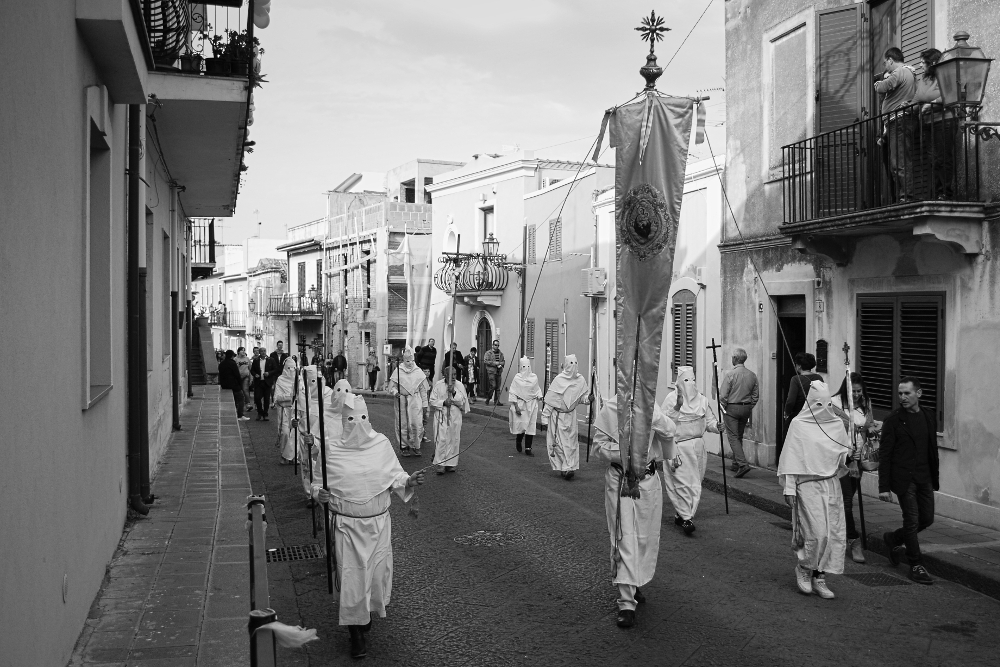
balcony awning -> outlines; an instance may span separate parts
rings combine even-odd
[[[157,108],[148,107],[156,122],[147,121],[151,142],[157,139],[170,174],[185,189],[181,197],[186,215],[192,217],[233,216],[237,196],[243,148],[248,83],[247,78],[203,76],[182,73],[150,72],[148,88],[161,105]]]

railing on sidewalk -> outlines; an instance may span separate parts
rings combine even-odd
[[[270,606],[267,572],[267,554],[265,545],[266,515],[264,507],[266,497],[250,495],[247,500],[249,543],[250,598],[251,611],[249,615],[248,630],[250,634],[250,667],[273,667],[276,663],[276,644],[274,634],[268,629],[257,632],[260,627],[277,620],[276,613]]]
[[[782,182],[784,223],[795,223],[876,209],[907,201],[979,201],[980,183],[979,168],[981,139],[965,122],[970,111],[964,107],[917,103],[782,147]]]

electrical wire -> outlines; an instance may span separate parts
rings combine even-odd
[[[664,67],[664,71],[668,68],[693,32],[697,27],[711,6],[714,2],[714,0],[709,0],[709,1],[705,8],[695,23],[689,31],[667,63]]]

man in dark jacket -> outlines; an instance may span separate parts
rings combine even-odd
[[[333,359],[332,363],[333,379],[334,382],[339,381],[341,379],[345,379],[348,366],[346,357],[343,355],[343,350],[339,350],[337,355]]]
[[[937,447],[937,426],[935,414],[920,407],[921,387],[919,379],[911,376],[901,378],[898,387],[900,406],[885,419],[882,428],[879,453],[879,498],[884,501],[891,501],[891,492],[896,494],[903,516],[903,528],[884,534],[883,539],[890,552],[890,561],[896,565],[904,551],[909,563],[911,580],[923,584],[933,583],[922,563],[917,533],[932,525],[934,518],[934,491],[939,490],[939,463]]]
[[[251,375],[254,379],[254,397],[257,414],[256,421],[268,420],[267,413],[270,406],[270,385],[267,381],[265,375],[267,365],[271,360],[267,355],[265,347],[260,347],[258,356],[251,364]]]
[[[444,368],[451,366],[454,368],[455,373],[454,377],[456,381],[463,382],[465,364],[465,360],[462,354],[458,350],[457,343],[452,342],[450,351],[445,353]]]
[[[428,380],[429,385],[433,388],[433,382],[435,371],[437,351],[435,347],[435,339],[431,338],[425,346],[419,349],[415,354],[415,362],[418,367],[425,371],[429,371]]]
[[[239,420],[242,421],[249,420],[244,415],[244,399],[239,368],[235,360],[236,354],[231,350],[226,350],[224,359],[219,366],[219,375],[218,373],[220,388],[232,391],[234,398]]]

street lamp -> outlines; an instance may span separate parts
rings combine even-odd
[[[969,33],[959,32],[954,35],[956,42],[954,47],[944,52],[935,68],[935,73],[945,105],[962,104],[979,107],[982,103],[986,83],[992,59],[986,58],[984,53],[980,48],[968,45]]]
[[[493,237],[495,236],[490,232],[488,239],[482,243],[485,257],[495,257],[498,253],[500,243]]]
[[[251,297],[248,303],[248,308],[251,313],[255,313],[256,309],[256,304],[255,299]]]
[[[307,293],[308,295],[311,300],[315,300],[317,295],[317,291],[314,285],[312,286],[311,286]]]

